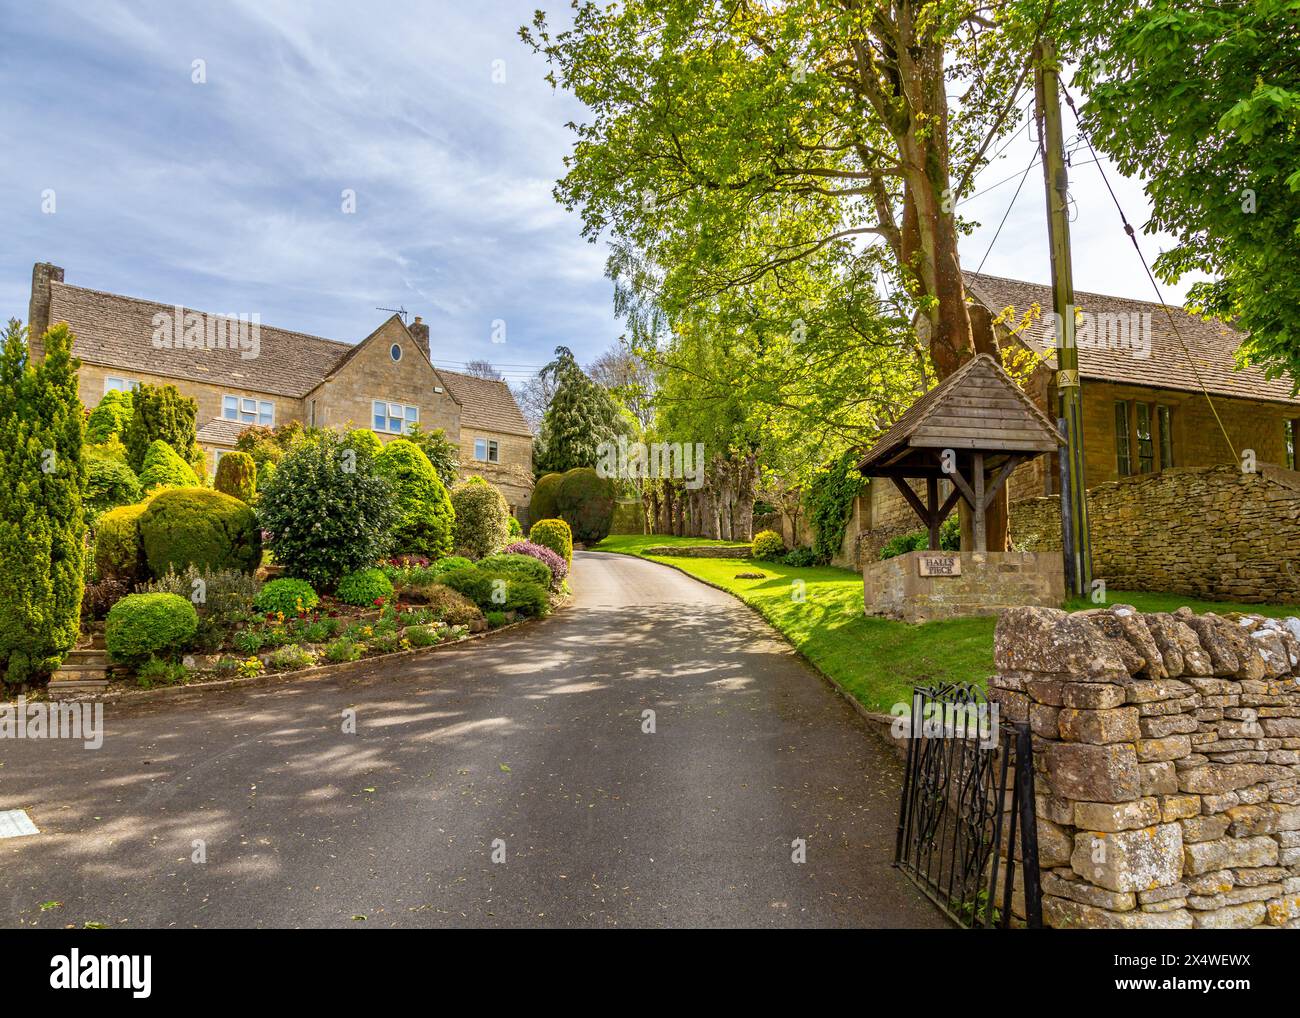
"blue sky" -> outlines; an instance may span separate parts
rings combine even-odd
[[[258,313],[265,323],[351,341],[365,337],[386,315],[376,307],[403,307],[430,322],[435,360],[447,366],[487,357],[518,382],[563,342],[588,361],[620,335],[603,269],[605,250],[580,238],[578,217],[559,208],[549,193],[572,141],[564,123],[583,114],[577,104],[542,81],[545,67],[516,37],[536,1],[475,3],[83,2],[47,2],[7,19],[0,63],[0,114],[9,145],[0,173],[0,294],[4,316],[26,317],[31,265],[40,259],[64,266],[67,282],[220,312]],[[1151,293],[1092,166],[1077,170],[1076,287],[1149,298]],[[1048,280],[1041,170],[1033,169],[984,270],[1039,281]],[[1014,179],[981,195],[962,209],[985,224],[962,245],[965,264],[978,265],[1016,185]],[[1033,146],[1023,133],[980,178],[981,187],[1022,171]],[[1121,197],[1139,225],[1147,206],[1136,183],[1119,181]],[[344,188],[356,191],[356,214],[341,212]],[[495,319],[506,322],[504,345],[490,341]],[[206,83],[192,82],[195,60],[205,61]],[[45,190],[54,191],[55,214],[40,209]],[[568,4],[545,5],[563,16]]]

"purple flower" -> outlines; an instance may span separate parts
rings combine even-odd
[[[552,578],[552,587],[558,588],[566,576],[569,568],[563,557],[559,555],[550,548],[527,541],[519,541],[509,545],[504,549],[504,553],[521,554],[536,558],[543,563],[550,569]]]

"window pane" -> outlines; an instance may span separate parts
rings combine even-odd
[[[1157,421],[1160,437],[1160,465],[1162,469],[1169,468],[1175,466],[1173,451],[1173,437],[1171,423],[1171,415],[1169,407],[1164,405],[1157,405]]]
[[[1117,401],[1114,406],[1115,412],[1115,440],[1117,456],[1117,468],[1120,476],[1129,476],[1132,472],[1129,431],[1128,406],[1127,402]]]
[[[405,420],[412,422],[418,421],[418,408],[413,406],[407,406],[405,409]]]
[[[1139,460],[1139,472],[1144,473],[1151,472],[1154,468],[1154,446],[1152,438],[1150,406],[1140,401],[1136,406],[1136,426]]]
[[[237,410],[238,402],[235,396],[224,396],[222,406],[223,410],[222,414],[223,418],[230,420],[237,420]]]
[[[486,442],[482,439],[476,439],[474,449],[474,458],[477,460],[486,460]]]
[[[494,441],[490,441],[488,449],[488,460],[491,462],[498,462],[498,443]]]

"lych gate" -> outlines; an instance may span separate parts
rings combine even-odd
[[[866,612],[915,620],[954,614],[987,614],[1012,604],[1060,604],[1064,598],[1064,577],[1060,555],[987,551],[987,509],[1016,466],[1044,453],[1057,451],[1063,440],[1057,428],[988,354],[982,354],[963,366],[911,406],[858,464],[864,476],[889,478],[926,526],[931,552],[938,552],[940,527],[961,499],[969,503],[972,519],[973,549],[937,562],[932,554],[916,552],[864,566]],[[940,502],[940,480],[950,480],[953,490]],[[925,502],[908,482],[925,481]]]

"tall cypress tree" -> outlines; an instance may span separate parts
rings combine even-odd
[[[563,472],[576,467],[594,467],[597,462],[597,451],[600,444],[613,439],[622,429],[620,413],[609,394],[583,371],[567,347],[557,347],[554,360],[543,368],[539,375],[555,383],[554,396],[542,419],[535,448],[534,467],[538,475],[550,472]]]
[[[77,640],[83,583],[85,525],[83,503],[86,473],[83,455],[84,417],[77,389],[77,362],[71,356],[72,336],[64,322],[50,328],[44,335],[45,359],[38,365],[29,364],[25,328],[11,319],[0,352],[0,671],[9,683],[23,683],[55,669]]]

